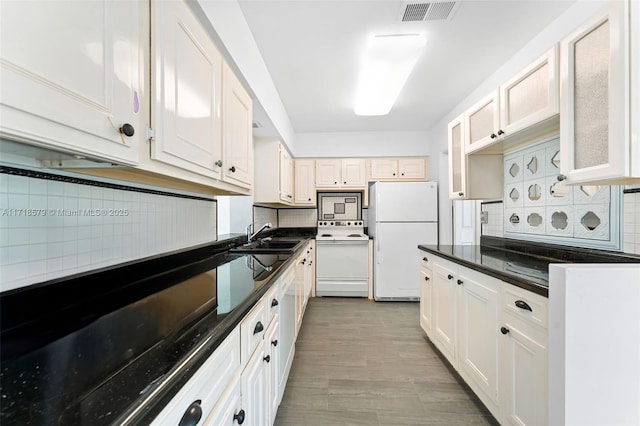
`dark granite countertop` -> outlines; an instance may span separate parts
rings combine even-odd
[[[617,252],[562,246],[550,244],[528,242],[517,240],[483,236],[480,245],[468,246],[446,245],[419,245],[418,248],[426,252],[434,254],[543,296],[548,297],[549,278],[548,267],[550,263],[618,263],[629,262],[636,263],[640,262],[640,256]]]
[[[1,324],[0,423],[4,425],[72,425],[148,424],[163,408],[236,326],[294,259],[295,255],[253,255],[229,254],[228,249],[247,239],[242,235],[227,235],[216,243],[35,285],[0,294]],[[269,272],[260,267],[260,263],[272,267]]]

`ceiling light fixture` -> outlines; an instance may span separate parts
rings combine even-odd
[[[394,35],[376,35],[370,38],[367,44],[361,68],[354,110],[356,115],[365,116],[376,116],[388,114],[391,109],[423,50],[426,40],[424,36],[419,34],[396,34]]]

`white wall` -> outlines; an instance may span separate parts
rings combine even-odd
[[[372,157],[379,156],[422,156],[431,154],[431,149],[428,139],[428,132],[414,131],[397,131],[395,132],[369,132],[297,133],[296,138],[296,145],[293,155],[297,157],[349,157],[368,156]],[[433,165],[429,164],[430,170]]]

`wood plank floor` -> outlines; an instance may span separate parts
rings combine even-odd
[[[309,302],[298,339],[294,361],[283,399],[275,422],[276,426],[333,425],[494,425],[498,423],[473,394],[444,363],[424,335],[419,325],[419,303],[387,302],[380,303],[358,298],[311,298]]]

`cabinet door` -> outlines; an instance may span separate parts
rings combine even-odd
[[[422,158],[407,158],[405,159],[398,159],[398,170],[400,180],[427,180],[427,163],[426,159]]]
[[[629,165],[631,161],[629,126],[629,77],[628,10],[630,1],[608,2],[606,7],[564,39],[561,43],[561,153],[561,170],[570,183],[593,182],[629,175]]]
[[[431,336],[432,306],[432,290],[431,275],[430,271],[422,269],[420,273],[420,325],[427,335]]]
[[[433,321],[432,325],[434,340],[435,343],[453,366],[457,366],[456,355],[456,296],[455,271],[439,263],[433,263],[433,286],[432,290],[433,298]]]
[[[280,144],[279,149],[279,159],[280,173],[279,186],[280,200],[286,203],[293,203],[293,197],[292,185],[293,175],[293,166],[290,154]]]
[[[254,353],[247,364],[241,376],[241,380],[242,406],[245,412],[245,419],[246,425],[267,425],[268,411],[268,402],[266,396],[266,377],[267,371],[266,366],[265,354],[262,344]]]
[[[497,89],[464,113],[464,127],[465,133],[464,137],[465,153],[468,154],[491,144],[496,141],[501,135],[499,128],[499,92]]]
[[[252,115],[253,107],[251,98],[231,69],[225,62],[223,68],[223,150],[224,154],[223,179],[228,182],[247,188],[251,187],[253,176],[253,152]]]
[[[280,334],[278,349],[278,355],[280,360],[279,367],[279,391],[278,400],[281,401],[286,384],[289,372],[292,364],[295,351],[296,321],[296,304],[294,274],[294,270],[289,270],[282,278],[280,284],[281,291],[280,302],[279,326]]]
[[[222,56],[202,25],[184,1],[154,2],[152,7],[153,13],[152,25],[153,57],[155,76],[152,80],[154,97],[152,124],[156,132],[151,148],[151,155],[153,159],[213,178],[221,179],[222,141],[221,105],[222,93]]]
[[[296,302],[295,306],[296,310],[296,323],[295,334],[297,338],[301,325],[304,312],[305,304],[305,278],[306,268],[303,262],[303,257],[301,256],[296,260],[295,273],[295,294]]]
[[[524,329],[525,327],[507,317],[503,327],[503,334],[507,332],[501,339],[501,359],[503,364],[501,367],[503,395],[501,402],[503,423],[514,425],[534,425],[547,424],[547,350],[544,344],[531,337]]]
[[[79,155],[105,159],[115,163],[137,165],[139,158],[138,146],[144,135],[144,122],[140,115],[141,104],[146,102],[142,83],[146,68],[142,59],[143,22],[145,9],[143,3],[100,0],[87,2],[67,1],[3,1],[0,22],[0,117],[0,133],[3,137],[55,148]],[[136,133],[130,137],[121,134],[118,129],[129,123]]]
[[[449,123],[448,128],[448,149],[449,153],[448,157],[449,163],[449,197],[452,199],[464,199],[466,191],[466,160],[464,149],[463,140],[464,134],[463,130],[464,122],[464,115],[461,115]]]
[[[238,424],[238,420],[243,418],[246,412],[242,409],[241,400],[240,377],[237,375],[235,382],[230,385],[226,393],[220,398],[210,414],[205,418],[204,425],[207,426],[235,426]]]
[[[498,416],[498,332],[498,294],[500,287],[500,282],[493,278],[461,267],[456,282],[459,290],[458,307],[458,364],[461,375],[494,414]]]
[[[338,187],[340,184],[342,163],[340,159],[317,159],[315,162],[316,173],[315,175],[316,187]]]
[[[559,113],[559,86],[557,56],[557,47],[554,46],[513,78],[500,86],[500,127],[507,136],[527,127],[536,124],[554,116]]]
[[[392,159],[370,159],[370,172],[369,179],[373,181],[379,180],[394,179],[398,178],[398,160]]]
[[[265,397],[267,400],[267,413],[268,415],[266,425],[270,425],[274,422],[279,404],[279,398],[280,392],[279,387],[280,383],[278,378],[280,358],[277,346],[279,343],[279,320],[277,316],[270,324],[266,333],[264,342],[265,346],[265,358],[267,358],[265,367],[266,369],[266,388]]]
[[[343,187],[365,187],[366,183],[366,161],[363,159],[344,159],[342,162],[342,181],[341,183]]]
[[[294,183],[294,203],[297,205],[316,205],[315,180],[315,161],[313,160],[303,159],[305,160],[295,160],[294,163],[295,176]]]

